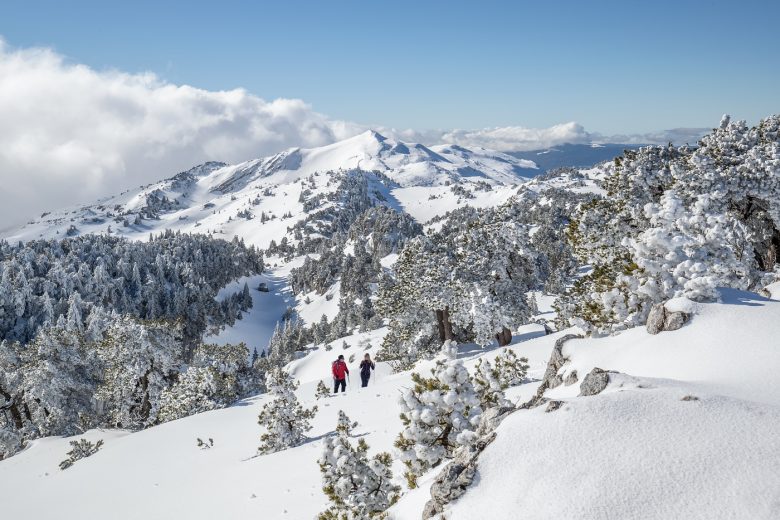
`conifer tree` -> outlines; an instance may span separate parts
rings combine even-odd
[[[306,439],[305,433],[311,429],[309,421],[313,418],[317,410],[317,405],[310,409],[304,409],[293,392],[299,387],[290,375],[280,368],[274,368],[267,376],[267,388],[273,400],[263,406],[258,418],[258,424],[266,430],[260,437],[261,444],[257,451],[262,454],[274,453],[288,448],[300,445]]]
[[[318,401],[321,398],[330,397],[330,390],[328,386],[321,380],[320,380],[316,388],[315,397]]]
[[[460,360],[455,359],[456,343],[449,341],[441,347],[446,359],[437,361],[431,377],[426,378],[416,373],[412,373],[413,388],[405,390],[399,401],[402,409],[401,420],[404,428],[399,434],[395,443],[407,468],[406,477],[410,487],[415,487],[419,476],[445,459],[453,456],[456,449],[473,443],[476,439],[476,430],[482,410],[470,376]]]
[[[389,453],[380,453],[368,458],[368,446],[364,439],[360,439],[355,447],[350,443],[347,431],[342,427],[341,414],[337,434],[326,438],[324,442],[322,456],[318,460],[323,482],[323,491],[330,501],[331,506],[318,516],[318,520],[364,520],[384,518],[383,512],[399,499],[400,487],[393,484],[392,459]]]

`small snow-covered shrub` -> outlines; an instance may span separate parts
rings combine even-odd
[[[330,397],[330,390],[328,386],[321,380],[320,380],[316,388],[315,397],[318,401],[321,398]]]
[[[501,385],[502,389],[522,384],[525,380],[526,375],[529,367],[527,358],[523,357],[518,358],[514,351],[505,347],[494,360],[493,367],[496,373],[496,377]]]
[[[399,401],[402,409],[401,418],[404,428],[399,434],[395,443],[407,468],[406,477],[410,488],[416,487],[417,477],[447,458],[451,458],[458,447],[472,444],[476,439],[475,431],[482,411],[480,401],[468,372],[460,360],[456,360],[451,354],[454,349],[454,342],[446,342],[443,348],[445,355],[450,354],[446,360],[439,360],[432,372],[432,377],[426,378],[416,373],[412,373],[413,388],[405,390]]]
[[[64,470],[70,467],[77,461],[90,456],[98,452],[103,447],[103,440],[101,439],[94,443],[83,438],[75,441],[70,441],[71,450],[66,453],[68,458],[59,463],[60,470]]]
[[[323,491],[330,501],[330,507],[318,515],[318,520],[364,520],[384,518],[384,511],[396,502],[400,495],[400,488],[393,484],[392,459],[389,453],[380,453],[369,459],[368,454],[369,445],[361,438],[355,447],[350,443],[346,430],[337,427],[337,435],[325,438],[322,455],[318,461],[322,475]],[[342,418],[340,414],[339,427]]]
[[[351,421],[350,419],[343,410],[340,410],[338,416],[336,430],[338,434],[348,437],[352,436],[352,429],[358,426],[357,421]]]
[[[280,368],[276,368],[268,374],[267,386],[270,394],[274,396],[274,400],[264,405],[258,418],[258,424],[267,430],[261,436],[261,444],[257,451],[261,454],[272,453],[302,444],[306,438],[305,433],[311,429],[310,421],[315,415],[317,410],[316,406],[310,409],[304,409],[298,400],[294,393],[298,386],[291,376]]]

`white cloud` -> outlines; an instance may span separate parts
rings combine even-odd
[[[479,130],[454,130],[444,133],[441,137],[442,141],[467,146],[477,146],[505,151],[525,151],[550,147],[565,143],[579,144],[592,142],[591,136],[580,124],[572,122],[555,125],[549,128],[537,129],[514,126],[494,128]]]
[[[665,145],[671,142],[676,145],[681,145],[685,144],[696,145],[700,138],[707,133],[711,131],[711,128],[676,128],[663,131],[643,134],[625,134],[606,136],[594,135],[594,142],[605,143],[636,144],[646,144]]]
[[[217,92],[167,83],[153,74],[129,74],[118,71],[100,71],[69,62],[49,48],[11,49],[0,39],[0,229],[16,225],[42,211],[94,200],[95,198],[160,179],[208,160],[236,162],[271,154],[293,146],[311,147],[326,144],[363,132],[367,126],[334,119],[318,113],[300,99],[280,99],[266,101],[241,89]],[[544,129],[509,127],[478,130],[420,131],[377,128],[380,132],[399,138],[428,144],[449,143],[511,151],[538,149],[565,143],[586,143],[600,138],[572,121]],[[642,142],[665,142],[665,138]],[[619,142],[640,142],[627,138]]]
[[[0,40],[0,228],[28,218],[32,213],[84,201],[124,188],[154,181],[206,160],[238,161],[273,153],[292,146],[317,146],[348,137],[365,129],[361,126],[333,120],[315,112],[301,100],[281,99],[267,102],[240,89],[216,92],[165,83],[152,74],[133,75],[115,71],[99,72],[82,65],[68,63],[59,55],[48,49],[11,50]]]

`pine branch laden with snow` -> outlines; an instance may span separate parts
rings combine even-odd
[[[481,405],[483,410],[494,407],[504,408],[513,406],[503,392],[509,387],[523,384],[529,366],[526,358],[518,358],[514,351],[504,347],[494,359],[492,364],[488,359],[480,359],[477,363],[473,378],[475,390],[480,398]]]
[[[324,441],[322,455],[318,461],[322,475],[323,491],[332,505],[318,516],[318,520],[364,520],[385,518],[384,511],[398,500],[401,488],[393,483],[392,459],[389,453],[380,453],[369,459],[368,454],[369,445],[361,438],[355,447],[349,442],[349,430],[343,426],[350,424],[349,418],[340,411],[336,434],[328,437]]]
[[[276,368],[267,374],[267,384],[268,392],[275,398],[270,402],[264,405],[258,417],[258,424],[266,430],[260,437],[261,443],[257,453],[264,454],[273,453],[302,444],[306,439],[305,433],[311,430],[310,420],[315,416],[318,408],[304,409],[298,400],[294,393],[298,385],[290,375],[280,368]]]
[[[425,378],[416,373],[412,373],[413,388],[406,389],[399,400],[402,409],[401,418],[403,429],[399,434],[395,444],[407,468],[406,478],[410,488],[416,487],[417,479],[420,475],[453,455],[457,448],[472,444],[476,439],[476,431],[482,411],[480,401],[468,372],[461,361],[450,358],[446,360],[438,360],[430,378]],[[445,356],[455,346],[455,342],[446,342],[443,347]]]
[[[499,378],[498,370],[486,359],[480,359],[475,368],[475,373],[473,378],[475,391],[480,401],[483,411],[495,407],[503,408],[513,405],[506,397],[504,393],[505,386],[503,386]]]
[[[67,452],[68,458],[59,463],[60,470],[64,470],[69,468],[77,461],[90,456],[98,452],[102,447],[104,443],[102,439],[99,440],[95,443],[82,438],[74,441],[70,441],[71,450]]]

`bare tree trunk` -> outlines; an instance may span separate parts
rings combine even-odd
[[[437,324],[440,342],[443,343],[445,340],[444,314],[442,310],[435,310],[435,316]]]
[[[19,410],[12,396],[8,393],[4,391],[0,387],[0,394],[6,399],[7,403],[3,408],[0,408],[0,411],[8,410],[17,429],[23,429],[23,420],[22,415]]]
[[[499,346],[502,347],[510,344],[512,339],[512,333],[508,328],[504,327],[501,332],[496,334],[496,338]]]
[[[443,324],[444,328],[444,336],[445,340],[453,340],[454,336],[451,323],[449,319],[449,311],[448,307],[444,307],[446,308],[442,311]]]

